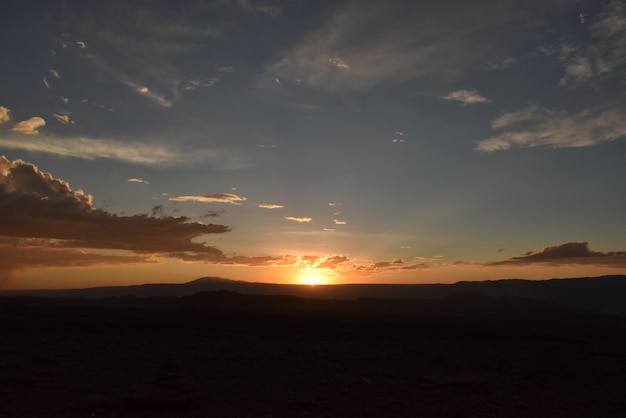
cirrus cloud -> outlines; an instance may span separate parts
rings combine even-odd
[[[312,221],[312,218],[308,217],[298,217],[288,216],[284,219],[300,223],[308,223]]]
[[[589,109],[573,114],[562,111],[557,111],[532,105],[517,111],[506,113],[491,121],[492,128],[502,130],[501,134],[479,141],[475,147],[475,151],[490,152],[506,150],[513,148],[544,147],[560,148],[585,147],[607,142],[626,137],[626,110],[618,106],[606,109]]]
[[[259,204],[258,206],[259,208],[270,209],[279,209],[284,207],[282,205],[274,204]]]
[[[213,194],[209,195],[196,195],[178,196],[167,199],[171,201],[182,202],[195,202],[210,203],[214,202],[221,203],[226,203],[236,205],[241,205],[243,201],[247,201],[247,198],[233,194]]]

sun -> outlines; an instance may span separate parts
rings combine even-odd
[[[329,279],[327,275],[324,270],[318,269],[305,269],[300,271],[299,283],[306,285],[314,286],[318,285],[322,285],[327,283]]]

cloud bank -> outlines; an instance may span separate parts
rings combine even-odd
[[[523,255],[509,258],[504,260],[485,263],[480,265],[489,266],[521,266],[538,264],[543,265],[561,266],[568,265],[589,265],[603,267],[611,267],[622,268],[626,267],[626,251],[602,252],[592,251],[588,242],[571,242],[555,246],[549,246],[537,251],[531,251]]]
[[[191,222],[187,217],[168,217],[156,218],[145,215],[119,216],[94,208],[92,204],[92,197],[79,190],[72,190],[68,183],[40,170],[35,166],[20,160],[10,161],[3,156],[0,159],[0,218],[4,219],[0,237],[5,240],[9,239],[15,247],[25,240],[39,239],[37,252],[46,248],[58,254],[70,255],[76,253],[76,249],[105,250],[120,250],[143,254],[156,253],[168,256],[192,254],[206,261],[218,261],[224,257],[221,251],[203,242],[197,242],[198,238],[207,235],[224,233],[230,231],[229,226]],[[143,258],[134,256],[127,260],[135,262]],[[33,253],[33,245],[24,248]],[[96,253],[92,259],[103,259]],[[85,261],[89,257],[79,257]],[[68,261],[58,261],[62,265]]]

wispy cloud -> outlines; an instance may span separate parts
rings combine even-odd
[[[229,2],[229,4],[233,4],[241,10],[248,12],[257,12],[266,14],[272,17],[277,17],[281,15],[285,7],[280,2],[269,0],[238,0],[235,2]],[[288,2],[282,2],[286,4]]]
[[[15,149],[90,160],[102,158],[107,159],[113,159],[135,164],[172,166],[202,161],[214,161],[217,165],[220,160],[220,153],[213,150],[204,150],[184,151],[171,145],[164,145],[157,143],[148,143],[107,139],[98,139],[79,137],[70,138],[48,137],[35,139],[23,136],[2,136],[0,140],[0,147],[11,149]]]
[[[65,125],[70,124],[74,124],[74,121],[70,118],[68,114],[61,114],[55,113],[52,117],[60,123]]]
[[[613,267],[622,268],[626,267],[626,251],[602,252],[592,251],[587,242],[572,242],[559,245],[546,247],[537,251],[531,251],[523,255],[509,258],[505,260],[483,263],[480,265],[491,266],[520,265],[542,264],[551,265],[590,265],[606,267]]]
[[[308,217],[298,217],[288,216],[284,218],[284,219],[300,223],[308,223],[312,221],[312,218]]]
[[[451,92],[445,96],[442,97],[443,100],[452,101],[457,101],[465,105],[471,104],[486,103],[490,102],[492,100],[483,96],[475,90],[461,89],[463,90],[459,90]]]
[[[458,79],[469,70],[491,59],[493,55],[503,55],[503,36],[493,36],[505,27],[522,27],[526,25],[518,16],[534,17],[547,10],[563,6],[561,1],[544,1],[539,9],[537,1],[519,2],[507,1],[499,2],[496,8],[492,2],[457,2],[453,8],[437,2],[428,2],[425,6],[392,0],[368,4],[366,8],[359,1],[348,1],[335,6],[327,21],[301,38],[296,45],[275,58],[265,69],[262,84],[268,87],[277,87],[276,80],[280,80],[280,89],[290,86],[305,86],[332,91],[366,90],[379,86],[399,83],[420,78],[447,80]]]
[[[359,272],[369,272],[374,273],[386,271],[413,270],[419,270],[431,267],[431,264],[426,262],[418,263],[407,263],[402,259],[394,259],[390,261],[385,261],[365,263],[356,264],[352,266],[352,269]]]
[[[542,50],[556,56],[559,62],[563,67],[564,73],[557,85],[564,87],[574,87],[583,83],[590,82],[600,75],[611,74],[616,77],[623,77],[626,60],[626,4],[621,0],[611,0],[604,2],[601,11],[590,20],[592,24],[587,27],[591,36],[584,41],[561,41],[554,47]],[[587,16],[581,12],[578,17],[580,24],[587,24]]]
[[[351,68],[350,67],[350,65],[344,60],[340,58],[337,57],[331,58],[327,61],[339,69],[343,70]]]
[[[38,128],[47,125],[44,119],[40,117],[32,117],[26,120],[16,123],[12,128],[13,131],[28,135],[38,135],[39,133]]]
[[[333,221],[335,225],[346,225],[348,222],[344,220],[334,219]]]
[[[167,199],[171,201],[182,202],[197,202],[210,203],[214,202],[221,203],[226,203],[236,205],[241,205],[243,201],[246,201],[246,197],[239,196],[234,194],[213,194],[209,195],[198,195],[178,196]]]
[[[505,131],[495,136],[478,142],[475,149],[484,152],[491,152],[510,149],[516,147],[543,147],[562,148],[590,146],[626,137],[626,111],[619,107],[593,110],[589,109],[575,114],[570,114],[564,111],[557,111],[535,106],[530,106],[518,111],[503,114],[491,122],[492,127]]]
[[[149,184],[149,181],[147,181],[141,178],[131,178],[127,180],[127,182],[136,183]]]
[[[231,73],[234,67],[228,66],[226,67],[222,67],[217,69],[216,74],[208,78],[189,78],[185,80],[182,84],[184,90],[188,91],[195,90],[199,88],[206,88],[213,87],[217,83],[221,81],[225,74]]]
[[[258,206],[259,208],[270,209],[278,209],[283,208],[283,205],[273,204],[259,204]]]
[[[190,69],[188,57],[205,47],[208,41],[216,39],[236,27],[231,23],[232,13],[220,13],[233,8],[232,2],[196,2],[177,9],[175,13],[160,4],[117,3],[115,7],[97,4],[85,11],[80,22],[68,21],[67,26],[77,25],[77,31],[90,34],[89,48],[93,53],[86,55],[81,51],[81,57],[89,62],[102,73],[142,94],[154,103],[164,107],[172,107],[184,91],[214,85],[226,72],[223,66],[218,69],[216,74],[203,75],[198,65],[199,76],[189,77]],[[271,14],[272,7],[250,2],[248,6],[240,6],[239,10],[258,11]],[[86,41],[76,41],[80,48],[86,48]]]

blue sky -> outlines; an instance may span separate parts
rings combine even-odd
[[[516,277],[541,278],[625,273],[626,149],[626,1],[533,1],[279,1],[215,1],[140,1],[136,2],[30,1],[4,6],[0,24],[4,55],[0,73],[0,152],[2,159],[0,253],[9,261],[0,274],[5,288],[184,280],[210,275],[274,282],[438,282]],[[147,228],[154,228],[143,240],[136,237]]]

